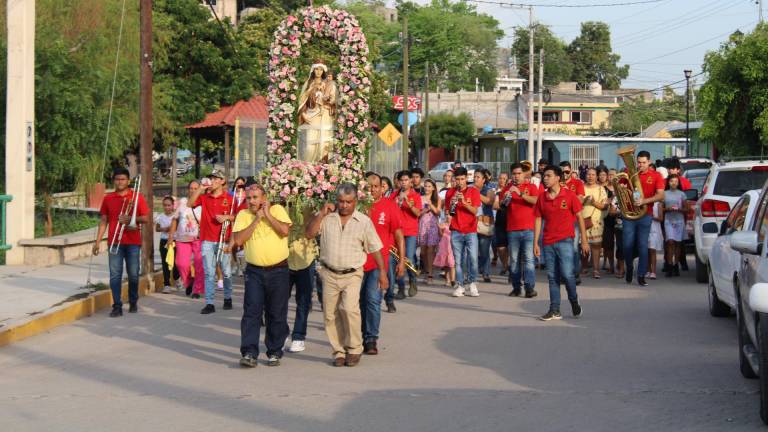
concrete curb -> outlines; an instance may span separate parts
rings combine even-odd
[[[91,293],[84,298],[68,301],[41,314],[30,316],[27,320],[7,328],[0,330],[0,347],[19,341],[50,330],[59,326],[73,322],[82,318],[90,316],[102,309],[106,309],[112,305],[111,293],[108,289]],[[145,276],[140,276],[139,283],[139,296],[144,296],[161,290],[163,285],[162,272],[155,272],[150,280]],[[123,301],[127,303],[127,280],[123,284],[122,291]]]

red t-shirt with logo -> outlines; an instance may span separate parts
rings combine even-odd
[[[128,208],[131,204],[134,198],[134,190],[128,189],[127,193],[121,196],[116,192],[111,192],[105,196],[100,209],[100,214],[108,217],[108,238],[111,243],[118,222],[118,218],[121,212],[121,209]],[[125,227],[120,243],[122,245],[141,245],[141,230],[131,230]],[[137,216],[144,216],[148,214],[149,210],[144,199],[143,195],[139,194],[138,197],[136,213]],[[130,208],[126,214],[131,215]]]
[[[409,209],[409,204],[419,210],[422,208],[422,202],[421,195],[413,189],[412,188],[407,194],[407,199],[400,203],[399,208],[401,213],[400,222],[404,237],[405,236],[414,236],[418,235],[418,217]],[[397,205],[400,195],[400,190],[398,190],[390,196],[390,200]]]
[[[216,215],[235,215],[241,210],[248,207],[245,200],[238,206],[237,204],[233,205],[233,196],[225,192],[216,197],[208,193],[200,195],[191,207],[202,206],[200,225],[200,239],[204,241],[218,242],[220,236],[222,225],[216,219]],[[232,226],[231,222],[225,236],[224,241],[228,241],[231,234]]]
[[[473,233],[477,233],[477,216],[476,212],[471,212],[462,202],[458,202],[456,208],[456,214],[451,217],[450,230],[459,232],[463,234]],[[470,186],[462,191],[465,199],[469,200],[471,205],[476,208],[481,205],[481,199],[480,192],[475,188]],[[453,197],[457,192],[458,188],[452,188],[447,191],[445,198],[446,213],[450,212],[451,202]]]
[[[580,179],[576,178],[572,178],[566,181],[566,185],[570,191],[575,193],[576,195],[583,196],[585,195],[585,188],[584,184]]]
[[[380,251],[386,269],[388,266],[390,251],[390,247],[395,243],[395,232],[401,228],[401,214],[400,210],[395,203],[386,198],[381,198],[372,205],[369,211],[369,216],[383,245]],[[371,271],[378,267],[372,254],[368,254],[367,260],[364,266],[364,271]]]
[[[508,206],[507,213],[506,232],[525,230],[533,230],[535,221],[534,212],[535,204],[528,203],[521,196],[516,193],[511,193],[511,201]],[[523,196],[537,196],[541,193],[539,186],[527,182],[517,186]],[[513,185],[510,183],[502,192],[500,199],[504,200],[507,192]]]
[[[660,173],[654,170],[649,169],[644,173],[638,173],[638,177],[641,183],[643,194],[646,199],[654,196],[657,190],[665,190],[665,181]],[[652,216],[653,212],[653,204],[646,205],[647,211],[646,209],[647,214]]]
[[[691,189],[692,187],[690,180],[685,177],[679,176],[680,186],[680,190],[685,191]]]
[[[582,210],[582,205],[577,195],[566,188],[561,187],[558,195],[553,198],[546,192],[540,195],[535,207],[535,217],[541,217],[545,222],[543,237],[543,244],[548,245],[553,244],[562,240],[575,237],[574,222],[577,218],[578,213]]]

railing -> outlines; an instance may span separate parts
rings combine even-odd
[[[6,243],[6,210],[8,202],[12,201],[13,197],[10,195],[0,195],[0,249],[2,251],[11,249],[11,245]]]

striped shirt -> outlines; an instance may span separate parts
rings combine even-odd
[[[381,250],[382,243],[370,218],[356,209],[345,225],[343,227],[338,212],[328,214],[322,222],[320,230],[320,259],[324,265],[328,266],[335,270],[358,269],[364,265],[367,259],[367,254]]]

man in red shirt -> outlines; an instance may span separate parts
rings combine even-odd
[[[205,273],[205,307],[201,310],[201,314],[209,314],[215,312],[214,300],[215,294],[216,259],[220,236],[225,222],[228,224],[223,240],[223,253],[221,253],[220,267],[223,275],[224,283],[224,298],[223,309],[228,310],[232,309],[231,256],[229,245],[232,225],[239,210],[246,207],[244,201],[238,207],[233,197],[226,190],[226,180],[224,175],[220,170],[215,170],[208,176],[211,180],[210,185],[203,185],[189,197],[190,207],[202,206],[200,222],[200,232],[201,248]]]
[[[110,285],[113,301],[110,317],[122,317],[122,274],[124,261],[128,278],[129,312],[133,313],[137,312],[139,259],[141,246],[141,224],[146,224],[152,218],[144,198],[140,193],[129,188],[130,179],[128,170],[122,167],[114,170],[113,174],[114,192],[110,193],[105,196],[100,209],[101,218],[95,243],[92,251],[94,255],[98,255],[100,251],[100,244],[105,231],[108,227]],[[136,225],[130,226],[135,201]],[[115,232],[120,229],[119,225],[124,225],[122,236],[118,240],[119,234]]]
[[[531,298],[536,296],[535,285],[535,262],[533,254],[534,226],[535,221],[534,210],[540,191],[538,186],[524,180],[523,166],[519,163],[515,163],[511,167],[512,180],[502,191],[500,195],[500,207],[506,207],[506,230],[510,260],[510,278],[513,288],[509,296],[521,296],[522,278],[525,284],[525,298]],[[521,273],[521,263],[524,268]],[[522,254],[522,263],[520,259]]]
[[[576,283],[573,270],[574,262],[573,257],[575,253],[578,257],[578,251],[574,251],[575,235],[574,223],[578,224],[581,235],[581,250],[583,254],[589,253],[589,246],[586,236],[584,222],[581,212],[582,204],[578,197],[567,188],[560,185],[563,174],[559,167],[549,166],[544,170],[543,183],[547,189],[539,197],[534,208],[535,221],[534,238],[534,253],[538,258],[543,254],[538,242],[543,237],[543,249],[549,286],[550,304],[548,312],[539,319],[544,321],[557,320],[562,318],[560,311],[560,280],[564,281],[574,317],[580,317],[582,310],[576,290]],[[542,221],[544,225],[542,234]]]
[[[564,182],[567,189],[576,194],[580,202],[583,204],[585,197],[585,188],[584,183],[578,176],[573,173],[571,165],[569,161],[562,161],[560,165],[562,172]],[[577,285],[581,284],[580,274],[581,272],[581,259],[579,255],[579,244],[580,234],[578,225],[574,225],[574,227],[577,231],[574,237],[574,267],[573,265]]]
[[[637,280],[640,286],[647,286],[645,275],[648,268],[648,246],[654,203],[658,201],[663,201],[664,197],[665,182],[660,173],[650,169],[650,153],[646,151],[640,151],[637,156],[637,165],[638,175],[642,188],[643,198],[635,201],[636,206],[647,205],[646,214],[637,220],[623,219],[623,246],[626,269],[625,277],[626,283],[631,283],[633,279],[634,252],[636,251],[638,256]]]
[[[412,189],[411,174],[407,169],[398,173],[397,178],[400,188],[390,195],[390,199],[395,202],[400,211],[401,216],[400,221],[401,228],[404,236],[406,256],[411,263],[415,263],[418,231],[418,219],[420,215],[422,207],[422,202],[421,195]],[[416,274],[408,269],[409,287],[408,296],[412,297],[417,295]],[[406,298],[405,289],[405,282],[404,277],[397,277],[398,291],[394,298],[401,300]]]
[[[383,245],[381,251],[382,256],[389,256],[391,247],[395,246],[398,252],[399,260],[396,271],[397,277],[402,277],[405,272],[405,248],[403,234],[400,225],[400,211],[392,201],[383,197],[381,185],[381,177],[375,173],[367,173],[367,180],[369,191],[374,201],[368,214]],[[379,286],[379,270],[373,254],[369,254],[363,269],[364,273],[361,286],[360,305],[363,340],[363,353],[371,355],[378,354],[377,343],[381,318],[381,305],[382,291],[386,291],[388,286]],[[389,259],[383,259],[385,268],[388,269]]]
[[[464,297],[465,289],[461,284],[465,280],[464,272],[468,270],[469,296],[474,297],[480,296],[476,284],[478,267],[477,211],[481,204],[480,192],[475,187],[469,187],[467,183],[467,170],[463,167],[454,169],[454,179],[456,186],[447,191],[445,201],[447,208],[446,212],[450,218],[451,244],[455,260],[456,280],[453,297]],[[463,258],[466,252],[468,269],[463,268],[465,262]]]

